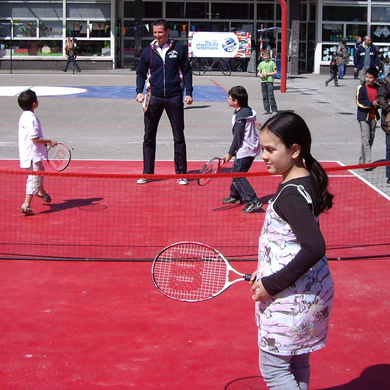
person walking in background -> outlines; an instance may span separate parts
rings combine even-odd
[[[367,69],[366,73],[365,82],[357,87],[357,120],[358,120],[361,132],[361,155],[359,159],[359,164],[367,164],[371,163],[371,151],[375,136],[376,125],[379,117],[377,97],[379,86],[377,83],[379,72],[375,67]],[[371,168],[365,168],[365,170],[371,170]]]
[[[377,102],[381,110],[381,129],[385,132],[386,142],[385,141],[386,149],[386,161],[390,161],[390,75],[388,75],[383,79],[379,88],[377,98]],[[390,185],[390,165],[386,166],[386,171],[387,185]]]
[[[291,390],[308,390],[310,379],[310,357],[311,353],[325,347],[334,297],[333,281],[326,256],[326,247],[319,223],[320,214],[329,210],[333,203],[333,195],[328,192],[328,178],[326,172],[311,154],[311,135],[305,121],[295,113],[284,112],[271,117],[260,129],[260,143],[262,150],[262,157],[271,175],[280,175],[282,180],[269,203],[259,240],[258,263],[257,270],[252,275],[251,280],[256,319],[258,330],[258,345],[260,349],[260,371],[270,389]]]
[[[375,67],[379,70],[380,61],[379,60],[378,53],[376,47],[372,43],[371,36],[365,36],[362,45],[360,45],[354,55],[354,71],[358,72],[361,85],[365,80],[365,76],[367,69],[372,68],[370,67]]]
[[[355,54],[362,42],[362,38],[361,36],[357,36],[355,37],[354,50],[354,54]],[[354,79],[358,79],[358,71],[354,69]]]
[[[339,79],[343,79],[345,75],[347,70],[347,66],[349,63],[350,54],[347,46],[348,40],[347,38],[343,38],[341,43],[338,45],[337,50],[337,63],[339,66],[339,70],[338,77]]]
[[[23,112],[20,116],[18,138],[20,167],[32,172],[45,171],[45,169],[42,161],[47,158],[47,151],[45,145],[55,146],[57,142],[53,140],[44,138],[40,121],[34,112],[39,107],[39,102],[35,92],[29,89],[18,95],[18,103]],[[49,194],[45,192],[43,184],[44,180],[44,176],[36,175],[30,175],[27,177],[25,201],[20,208],[20,212],[27,216],[34,215],[31,205],[33,196],[37,196],[49,204],[52,200]]]
[[[263,99],[263,106],[265,111],[261,115],[268,115],[273,113],[277,113],[278,110],[274,94],[274,76],[277,75],[277,70],[276,63],[270,59],[270,53],[267,49],[263,51],[262,60],[258,66],[258,74],[261,79],[261,87]]]
[[[65,50],[67,58],[67,59],[63,72],[67,72],[69,66],[73,61],[74,66],[75,66],[77,71],[81,73],[81,69],[76,59],[77,56],[76,45],[74,41],[72,41],[68,36],[67,41],[65,46]]]
[[[167,114],[171,125],[174,139],[174,155],[175,171],[178,175],[187,173],[187,164],[186,145],[184,133],[184,116],[183,90],[187,91],[184,100],[189,106],[193,103],[192,70],[184,47],[169,37],[170,30],[167,20],[159,19],[153,25],[153,34],[155,39],[142,52],[137,71],[136,82],[137,102],[142,103],[145,98],[143,92],[146,80],[147,82],[146,91],[151,94],[149,104],[144,116],[145,131],[143,145],[143,159],[144,165],[143,174],[154,174],[156,149],[156,140],[158,125],[164,110]],[[146,178],[142,178],[137,181],[138,184],[145,184],[152,180]],[[188,184],[187,178],[179,178],[178,182],[183,185]]]
[[[334,56],[330,63],[330,68],[329,70],[331,75],[329,79],[325,81],[325,86],[328,86],[329,82],[332,82],[330,81],[334,80],[334,86],[338,87],[338,71],[337,56]]]
[[[228,152],[223,158],[225,163],[229,162],[234,155],[235,157],[232,172],[248,172],[255,159],[260,153],[260,149],[259,138],[256,131],[256,113],[252,108],[248,106],[248,94],[245,88],[241,86],[235,86],[230,89],[228,93],[228,102],[229,106],[235,109],[232,119],[232,126],[233,140]],[[227,204],[241,204],[246,202],[246,206],[242,210],[243,212],[250,213],[262,207],[262,203],[258,198],[253,188],[246,177],[233,178],[233,183],[231,184],[229,197],[222,199],[222,203]]]

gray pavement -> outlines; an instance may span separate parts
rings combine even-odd
[[[73,159],[142,160],[143,114],[141,105],[135,101],[135,95],[118,99],[59,97],[41,97],[39,107],[36,112],[42,123],[45,136],[64,142],[74,149]],[[276,90],[275,94],[279,110],[292,110],[304,118],[312,132],[313,142],[312,155],[320,161],[340,161],[346,165],[358,163],[360,151],[360,132],[356,117],[356,108],[355,97],[358,81],[349,76],[339,82],[341,87],[325,86],[324,82],[329,75],[304,74],[287,80],[287,93],[280,93],[280,81],[275,82]],[[231,142],[230,122],[232,111],[226,102],[195,101],[193,105],[186,107],[186,135],[189,160],[207,160],[211,157],[225,154]],[[0,86],[135,86],[135,72],[127,69],[108,71],[84,71],[79,74],[56,72],[37,72],[19,71],[10,74],[3,70],[0,73]],[[203,86],[218,86],[226,90],[235,85],[242,85],[249,91],[250,104],[258,113],[258,123],[262,123],[268,118],[259,114],[263,111],[261,96],[260,81],[253,73],[234,73],[228,77],[215,72],[200,76],[194,76],[194,87]],[[21,112],[15,97],[0,96],[1,113],[0,120],[0,159],[18,159],[17,141],[18,121]],[[168,120],[164,113],[158,134],[157,160],[173,160],[172,135]],[[373,161],[382,160],[385,155],[385,139],[383,131],[378,127],[373,149]]]

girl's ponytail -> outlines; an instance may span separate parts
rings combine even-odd
[[[322,212],[326,212],[332,207],[333,203],[333,195],[328,192],[328,176],[323,168],[316,159],[315,160],[310,153],[304,158],[306,167],[310,173],[313,181],[317,199],[316,206],[315,214],[317,215]]]

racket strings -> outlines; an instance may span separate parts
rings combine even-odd
[[[56,146],[49,148],[48,153],[48,159],[49,163],[55,171],[60,171],[66,168],[69,163],[71,157],[69,149],[64,145],[60,143],[59,142]]]
[[[156,283],[162,292],[172,298],[183,300],[203,300],[211,297],[218,293],[224,288],[227,278],[227,268],[226,264],[217,253],[210,248],[197,246],[185,245],[169,248],[160,255],[154,266],[154,278]]]

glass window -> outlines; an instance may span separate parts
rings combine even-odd
[[[90,3],[86,4],[78,3],[67,3],[67,18],[80,20],[87,19],[110,19],[111,14],[110,9],[111,6],[110,3]]]
[[[254,10],[253,8],[253,4],[244,4],[241,2],[236,3],[217,3],[211,4],[211,15],[212,19],[252,19]]]
[[[329,6],[323,6],[323,21],[360,21],[362,22],[367,21],[367,6],[359,7],[351,7]]]
[[[260,20],[273,20],[275,19],[274,8],[274,4],[259,4],[257,8],[257,19]]]
[[[322,40],[325,41],[341,41],[343,37],[343,24],[323,24],[322,33]]]
[[[89,24],[90,36],[91,37],[110,37],[110,22],[106,22],[103,21],[99,22],[94,22]]]
[[[214,32],[228,32],[229,30],[229,23],[227,22],[192,22],[191,25],[191,31],[195,31]]]
[[[301,21],[300,25],[299,38],[302,41],[306,41],[307,26],[306,23],[302,23]]]
[[[309,11],[310,11],[309,16],[309,21],[311,21],[315,22],[316,20],[316,4],[312,4],[314,3],[310,4]]]
[[[90,28],[89,24],[85,21],[81,22],[77,21],[68,21],[66,25],[66,36],[69,37],[87,37],[88,32],[88,28]]]
[[[166,14],[169,15],[169,18],[190,18],[201,19],[208,18],[208,3],[183,2],[166,2]]]
[[[62,40],[47,40],[43,41],[13,40],[12,43],[12,55],[15,56],[62,56]],[[6,49],[5,55],[9,55],[9,49],[10,41],[0,41],[0,48]]]
[[[55,4],[51,3],[38,4],[30,3],[28,5],[24,3],[23,4],[7,3],[0,3],[0,15],[6,15],[16,19],[17,18],[54,18],[59,19],[63,17],[62,8],[62,4],[60,3]]]
[[[11,22],[9,21],[4,20],[0,20],[0,37],[9,37],[10,35]]]
[[[78,56],[103,56],[110,55],[110,45],[109,47],[110,42],[101,40],[97,41],[89,40],[77,40],[77,48]]]
[[[135,44],[134,40],[125,40],[124,42],[123,49],[124,55],[134,55],[135,51],[134,44],[135,46]]]
[[[14,37],[37,37],[37,22],[34,20],[30,21],[28,21],[20,23],[14,23],[13,28],[13,33]]]
[[[386,23],[390,23],[390,6],[388,7],[372,7],[371,12],[372,12],[371,21],[373,22]]]
[[[371,28],[371,36],[373,43],[386,42],[390,42],[390,26],[388,25],[372,25]]]
[[[349,42],[355,42],[355,37],[358,36],[365,37],[363,36],[367,35],[367,25],[351,24],[347,24],[346,27],[346,37],[348,38]]]
[[[124,17],[127,18],[134,18],[135,16],[135,5],[134,1],[125,1],[124,4]]]
[[[143,12],[142,14],[145,19],[145,17],[149,18],[154,19],[162,18],[163,16],[163,3],[161,2],[142,2],[143,8]]]

